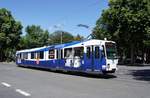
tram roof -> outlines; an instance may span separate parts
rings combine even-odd
[[[96,44],[94,45],[106,42],[112,42],[114,41],[109,41],[101,40],[93,39],[91,40],[78,41],[74,41],[69,43],[60,44],[56,45],[45,46],[36,48],[21,50],[16,52],[16,54],[21,53],[31,52],[44,51],[51,49],[59,49],[73,47],[78,47],[84,44],[87,45],[92,45]]]
[[[45,46],[36,48],[28,49],[21,50],[16,52],[16,54],[21,53],[32,52],[43,51],[51,49],[59,49],[60,47],[60,49],[65,47],[79,43],[81,42],[79,41],[73,41],[73,42],[61,44],[55,45]]]

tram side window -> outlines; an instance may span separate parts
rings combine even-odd
[[[21,53],[19,54],[17,54],[17,58],[20,59],[21,59]]]
[[[82,58],[83,56],[83,47],[76,47],[78,48],[74,48],[75,52],[74,56],[77,57],[78,57]]]
[[[21,53],[21,59],[24,59],[23,55],[25,54]]]
[[[28,59],[28,53],[23,53],[23,57],[24,59]]]
[[[91,52],[91,48],[89,47],[87,47],[87,51],[86,55],[89,60],[90,58]]]
[[[95,58],[99,58],[100,57],[99,48],[100,47],[95,47]]]
[[[49,50],[49,59],[54,59],[55,57],[55,53],[54,48],[53,50]]]
[[[44,52],[42,51],[38,52],[37,53],[37,59],[43,59],[44,57]]]
[[[44,52],[42,51],[38,52],[37,53],[37,59],[43,59],[44,57]]]
[[[64,57],[67,58],[73,58],[73,55],[72,48],[68,48],[64,50]]]
[[[35,53],[33,52],[31,52],[31,59],[34,59],[35,57]]]
[[[40,59],[44,59],[44,52],[42,51],[40,51]]]
[[[21,60],[21,54],[20,52],[19,57]]]

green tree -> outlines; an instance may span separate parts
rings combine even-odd
[[[4,8],[3,8],[1,9],[0,10],[0,61],[11,60],[15,54],[16,47],[20,40],[20,36],[22,33],[22,27],[21,23],[15,20],[11,14],[11,12]]]
[[[124,50],[124,52],[130,50],[131,58],[131,63],[134,63],[134,58],[135,52],[138,48],[144,44],[143,42],[145,38],[145,34],[146,36],[148,33],[148,29],[150,26],[150,13],[148,0],[110,0],[109,3],[109,8],[103,11],[102,15],[97,21],[96,26],[94,30],[94,34],[99,38],[102,38],[107,37],[108,39],[116,41],[122,51]]]
[[[22,35],[19,43],[17,47],[19,48],[17,48],[18,50],[25,49],[29,48],[28,43],[28,39],[26,35],[23,36]]]
[[[74,40],[74,36],[71,34],[67,32],[63,31],[55,31],[54,33],[50,34],[49,41],[50,44],[61,44],[61,40],[62,38],[62,43],[70,42]]]
[[[26,34],[23,36],[22,37],[18,46],[20,49],[33,48],[37,47],[41,47],[45,45],[48,45],[49,32],[47,30],[43,30],[40,26],[32,25],[31,26],[27,26],[25,30],[26,30]]]
[[[76,41],[80,41],[84,39],[84,37],[78,34],[75,36],[74,37],[75,42]]]

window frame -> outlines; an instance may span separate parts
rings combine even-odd
[[[44,51],[40,51],[40,59],[44,59]],[[41,55],[41,53],[42,53],[42,54]]]
[[[36,52],[31,52],[31,59],[35,59],[36,57]]]
[[[69,58],[68,52],[73,53],[73,48],[65,48],[64,51],[64,58]]]
[[[49,50],[48,51],[48,59],[55,59],[55,49],[51,49]],[[53,51],[53,53],[49,52],[52,51]],[[52,56],[54,57],[49,57]]]
[[[84,54],[84,47],[82,46],[80,47],[74,47],[74,57],[77,56],[81,58],[83,58]]]
[[[89,46],[87,47],[86,48],[86,58],[91,59],[91,47]]]

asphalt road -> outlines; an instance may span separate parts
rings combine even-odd
[[[72,73],[74,74],[69,74],[57,72],[53,72],[44,70],[35,69],[18,67],[13,63],[0,63],[0,98],[150,98],[150,66],[136,67],[123,66],[119,66],[119,70],[113,75],[107,76],[103,76],[99,75],[99,76],[80,74]]]

